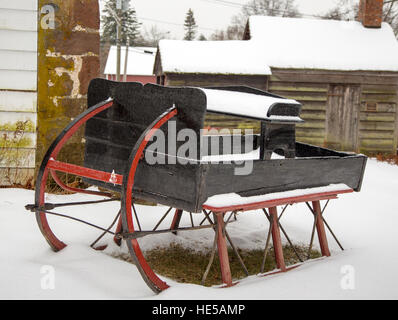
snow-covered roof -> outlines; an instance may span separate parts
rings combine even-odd
[[[398,71],[398,43],[389,24],[383,23],[381,28],[365,28],[360,22],[313,19],[273,17],[265,16],[250,16],[249,21],[249,27],[251,39],[246,41],[190,41],[162,40],[159,45],[160,55],[163,72],[176,73],[240,74],[253,75],[266,75],[271,74],[271,68],[313,69],[351,71],[355,70],[372,71]]]
[[[250,39],[257,44],[257,50],[264,52],[269,66],[279,68],[294,68],[340,70],[398,71],[398,43],[389,24],[383,23],[381,28],[365,28],[360,22],[295,18],[287,18],[263,16],[250,16],[249,21]]]
[[[268,75],[272,73],[265,60],[264,53],[258,51],[251,41],[191,41],[169,40],[160,40],[159,46],[162,68],[164,72],[181,73],[197,73],[220,74]]]
[[[127,66],[127,75],[153,75],[153,70],[157,49],[158,48],[146,47],[129,47],[128,61]],[[117,46],[111,46],[108,57],[105,69],[104,74],[108,74],[112,75],[116,74],[117,54]],[[125,56],[126,51],[126,47],[121,47],[121,74],[125,73],[124,72]]]
[[[200,89],[206,94],[207,104],[207,111],[228,114],[265,120],[269,120],[285,122],[302,122],[301,118],[297,115],[296,109],[301,104],[294,100],[261,95],[241,92],[213,89]],[[271,107],[276,107],[277,105],[290,106],[292,111],[291,115],[284,115],[278,114],[278,110],[272,111]]]

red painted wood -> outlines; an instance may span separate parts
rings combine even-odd
[[[289,271],[294,269],[297,268],[303,264],[301,263],[299,264],[294,264],[296,265],[286,267],[286,268],[284,271],[280,270],[272,271],[259,275],[262,277],[268,276],[280,273]]]
[[[313,209],[317,217],[316,227],[320,246],[321,250],[322,256],[331,256],[326,235],[324,224],[322,217],[321,210],[320,202],[318,201],[314,201],[312,202],[313,206]]]
[[[109,108],[113,105],[113,100],[108,102],[104,103],[101,107],[97,108],[83,117],[77,122],[73,126],[61,139],[55,147],[51,154],[51,158],[55,159],[59,152],[63,146],[68,140],[84,123],[92,117],[101,112]],[[40,212],[37,220],[41,231],[47,241],[51,247],[55,251],[59,251],[66,247],[66,244],[59,240],[52,231],[48,223],[46,215],[44,212]],[[40,183],[39,199],[38,204],[40,206],[44,205],[45,201],[45,194],[46,184],[48,177],[49,171],[48,162],[43,173],[42,179]]]
[[[281,240],[280,231],[278,220],[278,216],[277,209],[276,207],[272,207],[268,209],[273,222],[272,235],[273,244],[276,263],[277,264],[277,268],[284,272],[285,270],[286,272],[286,267],[284,259],[282,244]]]
[[[56,170],[50,170],[52,176],[54,180],[62,189],[72,192],[88,194],[102,196],[110,197],[113,195],[107,192],[103,192],[90,190],[80,189],[82,188],[76,188],[68,186],[62,182],[62,181],[58,176],[55,171]]]
[[[347,189],[349,190],[344,190],[329,192],[309,194],[300,196],[290,197],[265,201],[246,204],[242,204],[222,207],[215,207],[207,205],[203,205],[203,208],[214,212],[243,211],[256,210],[256,209],[269,208],[288,204],[292,204],[296,203],[332,199],[336,199],[338,194],[350,193],[354,191],[351,189]]]
[[[131,165],[128,175],[126,186],[126,194],[128,195],[125,202],[126,208],[127,229],[126,231],[131,233],[135,231],[132,215],[132,194],[134,183],[135,174],[138,166],[138,164],[142,157],[144,149],[152,137],[160,127],[170,119],[177,115],[177,109],[173,109],[163,116],[147,133],[139,146]],[[161,291],[166,289],[169,287],[166,282],[162,281],[153,271],[147,262],[141,250],[138,241],[135,239],[131,239],[131,244],[137,258],[144,272],[149,280]]]
[[[217,223],[217,231],[218,229],[217,243],[220,266],[222,278],[222,282],[228,287],[233,285],[232,283],[232,279],[230,267],[228,254],[225,233],[223,232],[225,224],[224,221],[224,213],[216,213]]]
[[[180,221],[182,216],[183,210],[179,209],[176,209],[172,222],[170,228],[172,230],[176,230],[179,226]],[[177,234],[177,232],[172,232],[175,234]]]
[[[112,183],[116,184],[121,185],[123,180],[123,176],[118,174],[114,174],[107,172],[92,169],[55,160],[49,160],[47,168],[67,173],[74,174],[79,176],[110,183],[112,176],[115,180],[112,179]]]

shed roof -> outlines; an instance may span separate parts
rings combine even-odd
[[[271,68],[332,70],[339,71],[398,71],[398,43],[389,24],[385,23],[378,29],[364,27],[360,22],[313,19],[273,17],[265,16],[250,16],[248,23],[250,40],[244,41],[191,41],[161,40],[159,44],[159,53],[163,72],[168,73],[244,74],[249,75],[266,75],[271,74]]]
[[[159,50],[163,72],[182,73],[231,74],[258,75],[267,75],[272,74],[267,64],[263,53],[259,52],[252,41],[191,41],[169,40],[161,40],[159,43]]]
[[[153,75],[153,70],[157,49],[152,47],[129,47],[129,51],[127,67],[127,75]],[[117,50],[117,46],[111,46],[108,57],[105,69],[104,74],[109,74],[113,75],[116,74]],[[121,47],[121,72],[123,75],[124,69],[126,47]]]
[[[258,50],[264,51],[269,67],[282,68],[340,70],[398,71],[398,42],[389,24],[383,23],[381,28],[366,28],[358,21],[346,21],[276,17],[262,16],[250,16],[248,23],[251,41],[256,42]]]

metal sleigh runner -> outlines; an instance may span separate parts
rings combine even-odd
[[[53,232],[47,220],[47,215],[58,215],[86,223],[101,230],[102,234],[113,234],[115,243],[126,242],[129,251],[144,280],[153,291],[159,292],[168,288],[168,284],[158,277],[146,260],[139,243],[155,234],[213,228],[215,237],[212,257],[202,279],[204,283],[216,251],[220,261],[222,281],[227,287],[234,284],[230,271],[227,243],[231,246],[247,275],[247,269],[225,227],[238,212],[261,209],[271,225],[266,238],[263,263],[259,262],[260,275],[264,270],[264,263],[272,239],[278,272],[283,272],[293,268],[285,265],[281,240],[281,231],[292,246],[291,241],[279,221],[277,206],[283,206],[282,215],[288,205],[305,202],[314,218],[310,246],[311,250],[316,229],[323,257],[330,255],[326,234],[325,226],[337,240],[322,214],[326,207],[321,208],[320,201],[336,199],[338,194],[360,191],[367,158],[362,155],[340,152],[301,143],[295,141],[295,124],[302,122],[300,116],[301,106],[298,102],[248,87],[197,88],[193,87],[166,87],[149,84],[114,82],[95,78],[90,85],[88,95],[88,109],[68,125],[55,140],[45,155],[36,179],[35,203],[25,207],[35,213],[40,230],[53,250],[58,251],[67,246]],[[168,132],[167,127],[171,124],[179,131],[186,128],[195,133],[197,157],[163,163],[148,163],[145,158],[151,138],[162,130],[165,137],[165,155],[176,158],[171,152],[169,140],[176,140]],[[261,122],[261,134],[242,135],[229,140],[222,136],[203,135],[205,113],[215,113],[248,118]],[[58,207],[120,200],[121,207],[111,227],[101,227],[55,212]],[[105,196],[104,200],[95,201],[89,200],[77,203],[45,203],[46,184],[50,174],[58,185],[68,191]],[[83,166],[58,161],[57,156],[66,141],[85,124],[85,150]],[[137,198],[170,207],[154,227],[145,231],[140,224],[140,213],[134,203]],[[83,177],[84,181],[99,187],[99,191],[70,187],[58,177],[59,172]],[[228,163],[219,160],[225,150],[231,150],[234,159],[241,161]],[[175,214],[171,224],[166,230],[158,228],[169,213]],[[190,214],[192,223],[188,226],[179,226],[182,214]],[[203,221],[195,226],[192,217],[192,213],[203,214]],[[204,160],[200,155],[205,145],[214,152]],[[250,162],[250,172],[238,172]],[[176,141],[176,149],[183,145],[185,141]],[[250,145],[251,149],[241,153],[244,145]],[[116,231],[111,231],[114,224]]]

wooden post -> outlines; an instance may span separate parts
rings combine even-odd
[[[312,201],[314,212],[315,213],[317,218],[316,225],[317,232],[320,246],[321,250],[322,256],[329,256],[331,255],[329,249],[324,224],[322,217],[321,209],[320,205],[320,201]]]
[[[272,224],[273,222],[272,231],[272,235],[274,250],[277,267],[279,269],[283,272],[287,271],[284,259],[282,244],[281,240],[279,224],[278,219],[277,208],[275,207],[270,207],[269,210],[270,215],[272,218]]]
[[[218,253],[219,257],[222,280],[228,287],[232,286],[232,278],[231,274],[228,254],[226,240],[225,232],[224,213],[215,213],[216,221],[216,226],[218,229],[217,245],[218,249]]]
[[[118,233],[122,231],[122,218],[120,214],[118,221],[118,225],[117,223],[116,231],[114,232]],[[121,244],[121,239],[118,239],[115,235],[114,237],[114,241],[119,247]]]
[[[176,209],[171,225],[170,229],[172,230],[176,230],[179,226],[180,221],[182,216],[183,210],[179,209]],[[177,234],[177,232],[173,232],[173,234]]]

